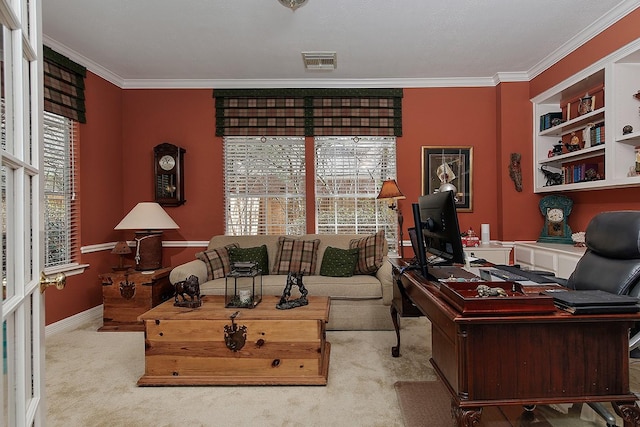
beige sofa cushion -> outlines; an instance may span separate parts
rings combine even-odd
[[[208,248],[210,249],[235,243],[244,248],[258,246],[266,244],[270,266],[272,268],[277,255],[279,235],[261,235],[257,236],[253,235],[232,236],[224,235],[215,235],[209,242]],[[319,275],[320,266],[325,251],[328,246],[345,249],[349,249],[351,240],[365,237],[361,234],[328,234],[326,235],[310,234],[295,237],[302,240],[308,240],[321,239],[317,251],[317,257],[316,270],[312,275]],[[388,250],[385,241],[384,243],[383,253],[386,254]],[[273,274],[273,270],[270,270],[270,274]]]

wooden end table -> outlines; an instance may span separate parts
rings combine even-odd
[[[330,350],[330,343],[326,342],[325,330],[329,317],[329,297],[308,297],[309,305],[287,310],[275,309],[280,297],[264,296],[261,303],[252,309],[225,308],[224,296],[203,296],[201,307],[193,309],[173,306],[173,301],[168,301],[139,316],[145,327],[145,374],[137,381],[139,386],[190,385],[327,385]]]
[[[134,270],[116,271],[99,275],[102,284],[103,294],[103,325],[98,331],[144,331],[144,324],[138,320],[138,316],[174,296],[174,289],[169,280],[170,267],[148,272],[143,272]]]

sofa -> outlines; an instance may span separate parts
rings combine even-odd
[[[392,268],[387,259],[388,248],[383,231],[370,235],[354,234],[349,235],[323,234],[310,234],[299,236],[267,235],[245,235],[239,236],[217,235],[211,238],[205,251],[196,254],[196,259],[173,268],[169,277],[172,284],[182,281],[192,275],[198,276],[201,295],[224,295],[226,278],[234,262],[252,261],[262,265],[263,296],[270,295],[281,296],[285,287],[288,272],[303,272],[303,283],[310,296],[330,296],[330,315],[327,330],[393,330],[390,311],[393,293]],[[299,297],[298,289],[293,287],[291,299]]]

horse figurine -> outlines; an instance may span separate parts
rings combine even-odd
[[[278,309],[288,309],[308,305],[307,296],[308,292],[302,281],[303,276],[303,272],[289,272],[284,290],[280,300],[276,307]],[[298,286],[301,296],[297,299],[290,300],[291,294],[291,290],[293,286]]]
[[[175,293],[174,306],[195,308],[196,307],[200,307],[202,303],[200,297],[200,289],[198,276],[190,275],[186,280],[175,283]],[[182,301],[179,301],[179,296],[182,296]],[[185,294],[191,299],[187,300]]]

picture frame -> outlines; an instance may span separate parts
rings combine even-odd
[[[438,191],[441,185],[446,182],[453,184],[456,188],[455,196],[457,212],[471,212],[473,208],[472,174],[473,160],[473,147],[469,146],[422,146],[422,194],[432,194]],[[447,173],[453,176],[453,178],[447,178]]]

